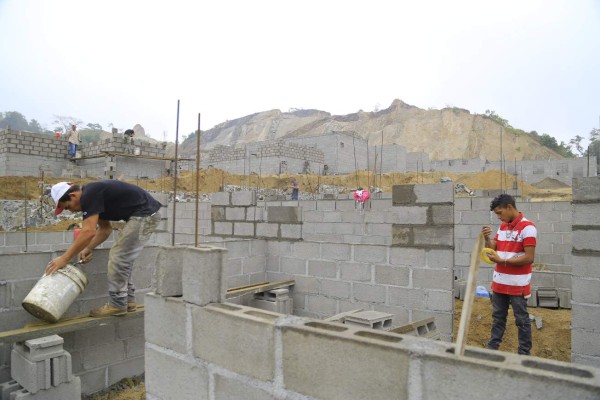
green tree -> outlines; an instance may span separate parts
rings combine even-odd
[[[72,125],[81,126],[83,126],[83,121],[77,118],[71,117],[73,116],[68,116],[54,115],[55,121],[54,119],[53,124],[56,126],[62,127],[62,132],[68,132],[71,128]]]
[[[508,120],[503,118],[496,113],[495,111],[491,110],[486,110],[484,115],[489,118],[495,121],[501,125],[508,128],[512,128],[512,127],[508,122]]]
[[[0,129],[4,129],[9,128],[13,130],[20,130],[29,131],[29,124],[26,119],[21,113],[14,111],[10,112],[6,112],[1,115],[2,117],[0,120]]]
[[[96,123],[89,123],[85,126],[91,130],[103,130],[102,126],[100,124]]]
[[[29,129],[31,132],[38,133],[43,133],[44,131],[44,130],[37,120],[33,119],[31,119],[29,123]]]
[[[543,133],[539,138],[539,142],[543,145],[551,149],[556,149],[558,148],[558,144],[555,138],[545,133]]]
[[[585,138],[581,137],[583,136],[577,135],[569,141],[569,144],[571,144],[579,154],[579,155],[583,155],[585,152],[581,144],[581,141]]]

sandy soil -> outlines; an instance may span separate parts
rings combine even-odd
[[[450,177],[456,183],[460,182],[472,189],[480,189],[487,190],[513,187],[514,177],[494,170],[480,173],[470,173],[458,174],[439,172],[411,173],[387,173],[378,175],[365,171],[344,175],[322,176],[311,174],[296,175],[302,191],[315,193],[319,185],[333,185],[347,187],[348,191],[359,186],[368,187],[376,186],[389,193],[394,185],[401,184],[438,183],[441,177]],[[201,194],[220,191],[224,185],[234,185],[284,189],[289,185],[290,174],[253,176],[233,175],[218,169],[200,170],[198,179]],[[24,177],[0,176],[0,199],[7,200],[39,199],[43,185],[50,185],[64,180],[64,178],[46,178],[42,181],[37,177]],[[550,188],[547,181],[540,188],[518,180],[516,187],[524,195],[549,201],[549,197],[556,197],[566,200],[571,200],[571,187],[557,184]],[[174,183],[172,176],[157,179],[145,180],[129,180],[127,181],[148,190],[157,191],[173,191]],[[177,191],[196,192],[196,174],[189,171],[183,171],[177,180]],[[81,184],[95,180],[73,178],[72,182]]]
[[[533,356],[567,362],[571,362],[571,310],[542,308],[529,308],[529,313],[535,316],[542,317],[542,328],[538,330],[533,323],[532,330],[533,347],[532,352]],[[474,303],[467,340],[467,344],[476,347],[485,348],[490,336],[492,320],[491,315],[491,304],[489,298],[476,297]],[[500,350],[513,353],[517,353],[518,344],[517,331],[511,309],[509,311],[507,327]],[[455,299],[454,334],[456,339],[460,322],[463,301]]]

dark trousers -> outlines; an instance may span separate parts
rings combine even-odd
[[[529,355],[532,345],[531,323],[527,307],[527,300],[522,296],[515,296],[492,292],[492,298],[491,298],[493,310],[492,316],[493,321],[490,340],[487,346],[488,349],[498,349],[502,340],[505,331],[509,305],[512,306],[518,333],[519,346],[518,350],[518,354]]]

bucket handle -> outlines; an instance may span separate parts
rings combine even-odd
[[[72,265],[74,266],[78,265],[82,265],[84,262],[84,260],[80,260],[76,262]],[[48,275],[45,272],[42,276],[42,278]],[[56,272],[58,272],[57,270]]]

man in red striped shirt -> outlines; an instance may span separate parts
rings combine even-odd
[[[490,349],[498,349],[505,331],[509,305],[512,306],[518,333],[519,345],[518,354],[529,355],[532,345],[531,323],[527,307],[527,300],[531,295],[531,288],[532,264],[534,260],[537,232],[535,225],[524,217],[522,213],[517,210],[514,198],[506,194],[502,194],[493,199],[490,205],[490,210],[496,214],[501,224],[493,239],[489,238],[492,232],[490,225],[482,227],[486,247],[496,250],[497,254],[488,253],[489,259],[496,263],[491,287],[492,291],[493,321],[490,340],[486,347]]]

